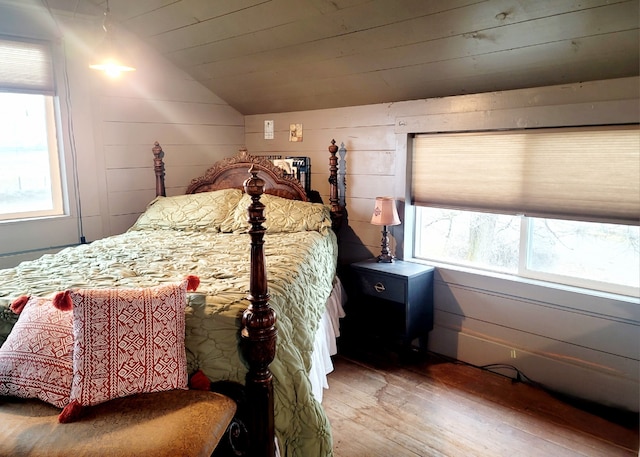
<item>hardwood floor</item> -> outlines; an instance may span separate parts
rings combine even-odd
[[[334,359],[335,371],[329,375],[329,389],[325,390],[323,404],[332,425],[335,457],[399,457],[412,456],[431,457],[444,456],[459,457],[534,456],[554,457],[577,456],[638,456],[638,432],[637,415],[624,415],[625,423],[621,424],[563,402],[545,391],[524,383],[515,383],[503,376],[432,355],[411,363],[402,363],[392,355],[369,357],[337,355]]]

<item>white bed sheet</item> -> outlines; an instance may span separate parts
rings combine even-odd
[[[313,394],[317,401],[321,403],[323,396],[323,390],[329,387],[328,384],[327,375],[333,371],[333,367],[331,356],[337,354],[337,347],[336,340],[340,335],[340,318],[345,317],[344,307],[347,297],[343,286],[337,275],[334,280],[332,291],[327,301],[325,313],[323,315],[315,335],[314,346],[311,363],[311,369],[309,375],[311,382]]]

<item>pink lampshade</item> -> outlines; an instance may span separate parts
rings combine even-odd
[[[398,215],[394,197],[376,197],[375,206],[371,221],[371,225],[388,226],[399,225],[401,222]]]

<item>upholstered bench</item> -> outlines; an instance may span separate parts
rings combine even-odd
[[[0,396],[0,456],[63,457],[104,456],[114,457],[177,456],[184,457],[197,456],[210,457],[236,412],[236,403],[228,397],[214,392],[195,390],[174,390],[141,394],[115,399],[86,409],[79,420],[69,423],[59,423],[58,418],[61,410],[39,400],[27,400]]]

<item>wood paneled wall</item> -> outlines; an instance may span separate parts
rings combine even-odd
[[[99,17],[66,16],[59,14],[53,18],[45,8],[0,4],[0,30],[4,34],[32,38],[53,39],[60,115],[59,140],[64,158],[67,191],[69,195],[68,216],[45,221],[26,221],[0,225],[0,267],[7,267],[65,246],[79,243],[82,235],[88,241],[123,232],[133,223],[155,195],[152,148],[154,141],[160,141],[165,151],[167,190],[169,195],[183,192],[191,178],[202,173],[214,162],[235,152],[244,142],[244,117],[214,94],[132,36],[120,30],[119,37],[138,70],[113,80],[87,67],[94,47],[103,35]]]
[[[347,150],[346,160],[347,188],[346,200],[349,224],[342,232],[342,261],[348,263],[379,254],[381,233],[379,228],[370,224],[375,197],[384,195],[397,196],[395,185],[397,163],[395,126],[395,116],[391,105],[370,105],[358,107],[250,116],[245,116],[246,146],[252,154],[277,154],[310,156],[312,165],[312,187],[320,192],[325,202],[328,202],[328,147],[333,138],[339,146],[343,142]],[[293,123],[301,123],[303,127],[303,142],[288,142],[289,125]],[[264,120],[274,120],[275,136],[274,140],[265,140],[263,132]]]
[[[369,223],[375,195],[391,195],[402,200],[407,197],[406,166],[412,132],[444,131],[638,122],[639,81],[637,77],[598,82],[347,108],[246,116],[246,143],[252,153],[293,153],[312,156],[312,186],[327,195],[325,179],[326,147],[333,137],[347,146],[347,204],[350,225],[341,234],[341,261],[347,264],[379,253],[380,230]],[[640,332],[640,305],[638,299],[588,293],[575,289],[517,280],[504,276],[485,275],[438,265],[435,288],[435,327],[430,337],[429,349],[476,365],[511,364],[533,380],[564,393],[619,407],[637,411],[639,400],[638,366],[640,354],[637,337]],[[400,256],[411,257],[412,212],[408,207],[401,216],[404,225],[392,228],[392,241]],[[289,143],[287,134],[290,123],[303,123],[304,139],[302,143]],[[265,119],[275,120],[275,140],[263,140],[263,123]],[[505,375],[515,375],[515,370],[505,370]]]
[[[347,205],[349,224],[341,233],[341,261],[345,264],[379,253],[380,229],[369,224],[375,196],[406,197],[406,165],[412,132],[520,127],[585,123],[638,122],[638,78],[344,108],[244,116],[130,36],[124,38],[139,70],[117,81],[108,81],[85,66],[93,44],[99,42],[99,24],[82,18],[59,17],[54,24],[46,11],[4,5],[0,8],[0,30],[9,35],[42,37],[63,36],[59,51],[65,65],[56,69],[61,107],[61,133],[71,205],[68,217],[47,221],[0,224],[0,267],[5,267],[80,240],[78,217],[81,208],[83,232],[88,241],[126,230],[154,195],[154,188],[150,147],[157,139],[166,152],[168,194],[181,193],[191,179],[220,158],[232,155],[244,143],[252,154],[304,155],[312,158],[312,184],[327,200],[327,148],[332,138],[347,148]],[[436,326],[429,341],[430,349],[477,365],[506,362],[523,370],[528,377],[563,392],[638,411],[638,380],[640,313],[639,300],[595,295],[547,285],[527,283],[439,266],[435,288]],[[392,244],[400,256],[410,256],[411,210],[401,211],[404,225],[392,228]],[[288,142],[290,123],[303,123],[303,142]],[[265,140],[263,134],[264,119],[275,121],[275,140]]]

